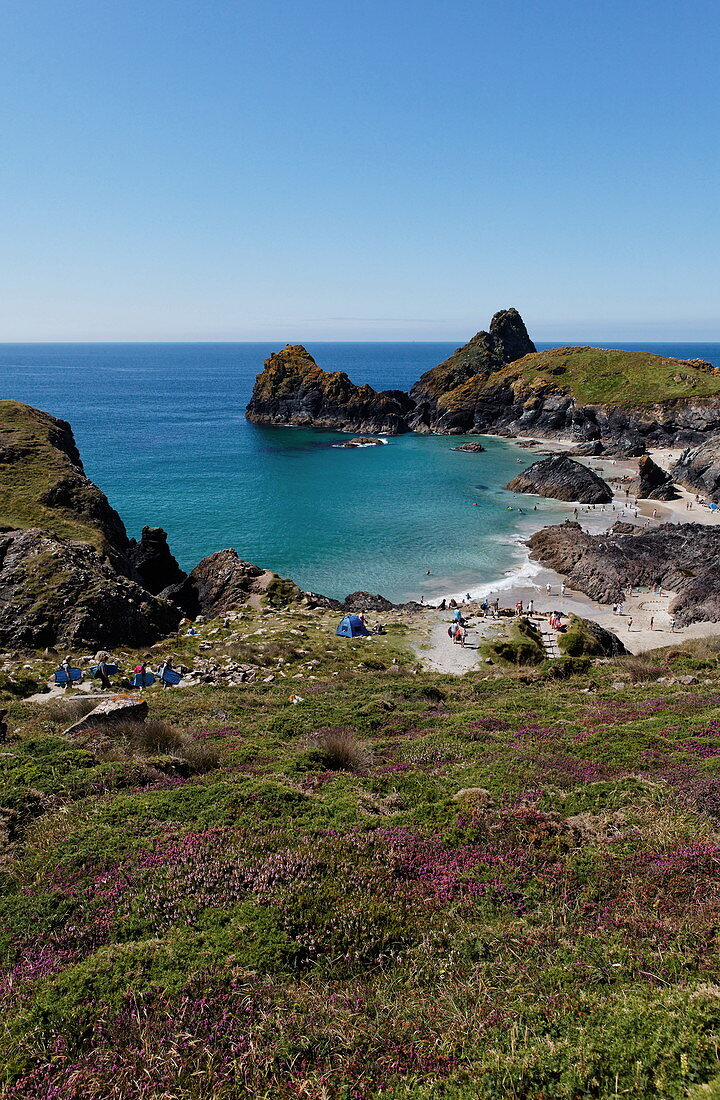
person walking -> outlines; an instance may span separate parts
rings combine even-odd
[[[632,627],[633,619],[632,617],[629,617],[627,621],[627,627],[628,631],[630,631]]]
[[[107,668],[108,660],[108,655],[106,653],[101,654],[98,662],[96,675],[100,679],[102,688],[111,688],[111,684]]]
[[[71,677],[72,664],[70,655],[66,655],[60,666],[67,676],[64,684],[64,688],[67,692],[72,686],[72,675]]]
[[[651,616],[649,625],[649,629],[652,631],[654,628],[654,616]]]

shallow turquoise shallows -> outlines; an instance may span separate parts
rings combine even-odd
[[[394,437],[383,447],[339,449],[343,436],[292,429],[257,429],[243,417],[255,375],[278,344],[239,344],[56,344],[0,345],[0,393],[37,406],[72,422],[88,475],[101,486],[135,537],[145,523],[165,527],[177,558],[185,569],[217,549],[234,546],[243,558],[294,578],[302,587],[339,598],[358,588],[382,593],[392,599],[429,597],[507,583],[507,573],[526,561],[520,539],[529,527],[560,520],[569,513],[564,506],[509,494],[502,486],[533,459],[525,452],[498,439],[486,439],[486,454],[457,453],[458,437]],[[446,358],[454,344],[309,344],[308,348],[323,368],[345,370],[355,382],[386,388],[408,388],[422,372]],[[660,354],[705,358],[720,366],[720,345],[645,345]]]

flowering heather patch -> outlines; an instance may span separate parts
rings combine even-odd
[[[606,697],[617,671],[597,665],[598,701],[577,693],[572,681],[531,683],[513,676],[482,682],[359,670],[301,688],[305,703],[289,706],[287,681],[224,692],[202,686],[152,702],[165,718],[215,749],[220,765],[193,779],[114,771],[56,735],[37,734],[38,708],[27,712],[27,736],[0,759],[7,819],[14,831],[0,902],[0,986],[5,1012],[0,1022],[1,1100],[236,1100],[241,1097],[371,1100],[381,1097],[543,1100],[633,1096],[680,1099],[719,1074],[720,970],[716,938],[720,921],[720,697],[714,691],[629,683],[620,696]],[[332,770],[314,750],[313,730],[347,731],[370,750],[361,770]]]

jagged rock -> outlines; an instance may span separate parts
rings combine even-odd
[[[183,581],[164,590],[162,595],[182,609],[186,616],[195,618],[200,614],[215,616],[233,610],[246,603],[257,580],[264,575],[264,571],[258,567],[241,560],[235,549],[226,549],[215,553],[203,559]]]
[[[673,478],[681,484],[714,500],[720,499],[720,435],[714,435],[698,446],[683,451],[671,472]]]
[[[609,657],[624,655],[628,652],[623,642],[615,633],[603,627],[595,621],[577,616],[571,615],[569,624],[565,634],[559,636],[559,647],[563,653],[570,656]]]
[[[175,630],[180,617],[177,608],[150,594],[136,583],[117,573],[110,561],[90,545],[61,538],[47,531],[32,529],[0,533],[0,645],[38,648],[59,645],[66,647],[81,645],[106,647],[118,644],[146,646]]]
[[[127,697],[118,699],[109,698],[104,700],[87,715],[63,731],[65,735],[76,735],[91,729],[101,729],[117,721],[144,721],[148,713],[148,705],[146,701],[136,698]]]
[[[533,558],[567,577],[570,586],[601,602],[621,602],[629,586],[652,586],[656,584],[677,594],[670,609],[680,626],[696,621],[720,621],[720,572],[716,564],[720,555],[720,527],[697,524],[664,524],[651,528],[644,528],[633,534],[618,532],[617,527],[598,535],[587,535],[577,523],[569,522],[546,528],[532,535],[528,541]]]
[[[656,464],[649,455],[643,455],[638,464],[638,475],[629,485],[630,495],[640,499],[669,500],[675,499],[677,495],[670,475]]]
[[[478,430],[474,425],[474,409],[476,390],[504,365],[536,351],[535,346],[529,337],[522,318],[515,308],[497,312],[491,320],[489,332],[481,331],[445,361],[423,374],[410,390],[410,396],[416,405],[409,422],[413,429],[452,434]]]
[[[321,369],[302,345],[287,345],[283,350],[270,356],[256,380],[251,399],[246,411],[247,418],[254,423],[265,425],[289,425],[366,433],[397,434],[408,430],[407,417],[414,404],[402,390],[377,392],[367,385],[356,386],[343,371],[327,372]]]
[[[506,488],[515,492],[532,494],[567,501],[596,504],[612,502],[613,496],[612,491],[605,481],[589,468],[565,455],[558,455],[536,462],[507,484]]]
[[[483,445],[478,442],[467,442],[456,447],[452,450],[476,453],[483,453],[486,449]]]
[[[339,445],[340,446],[346,448],[353,448],[382,445],[384,440],[368,436],[359,436]]]
[[[363,591],[357,591],[347,596],[340,609],[347,614],[354,613],[358,613],[362,611],[384,612],[393,611],[396,605],[385,598],[378,594],[374,595]]]
[[[168,535],[162,528],[145,526],[142,530],[140,543],[131,540],[128,556],[144,587],[154,595],[171,585],[179,584],[186,576],[179,566],[168,545]]]
[[[637,352],[581,347],[566,347],[537,352],[516,309],[497,312],[488,332],[482,331],[441,364],[424,373],[407,394],[354,386],[344,374],[322,372],[302,346],[289,347],[270,358],[258,379],[246,414],[254,422],[347,430],[451,434],[539,435],[589,443],[601,440],[610,456],[639,457],[649,446],[698,443],[707,432],[720,430],[720,372],[704,361],[683,361]],[[598,389],[597,378],[612,378],[618,386]],[[597,392],[608,392],[608,399],[597,403]]]

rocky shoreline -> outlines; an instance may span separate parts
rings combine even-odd
[[[701,447],[710,433],[720,432],[720,372],[704,360],[677,360],[644,353],[571,346],[538,353],[518,312],[512,308],[496,312],[487,331],[481,331],[441,364],[425,372],[409,391],[376,391],[367,385],[357,386],[343,372],[322,370],[302,345],[290,345],[269,357],[257,379],[245,414],[253,423],[368,433],[497,434],[511,437],[531,434],[553,439],[567,439],[587,448],[586,453],[637,458],[654,446]]]

